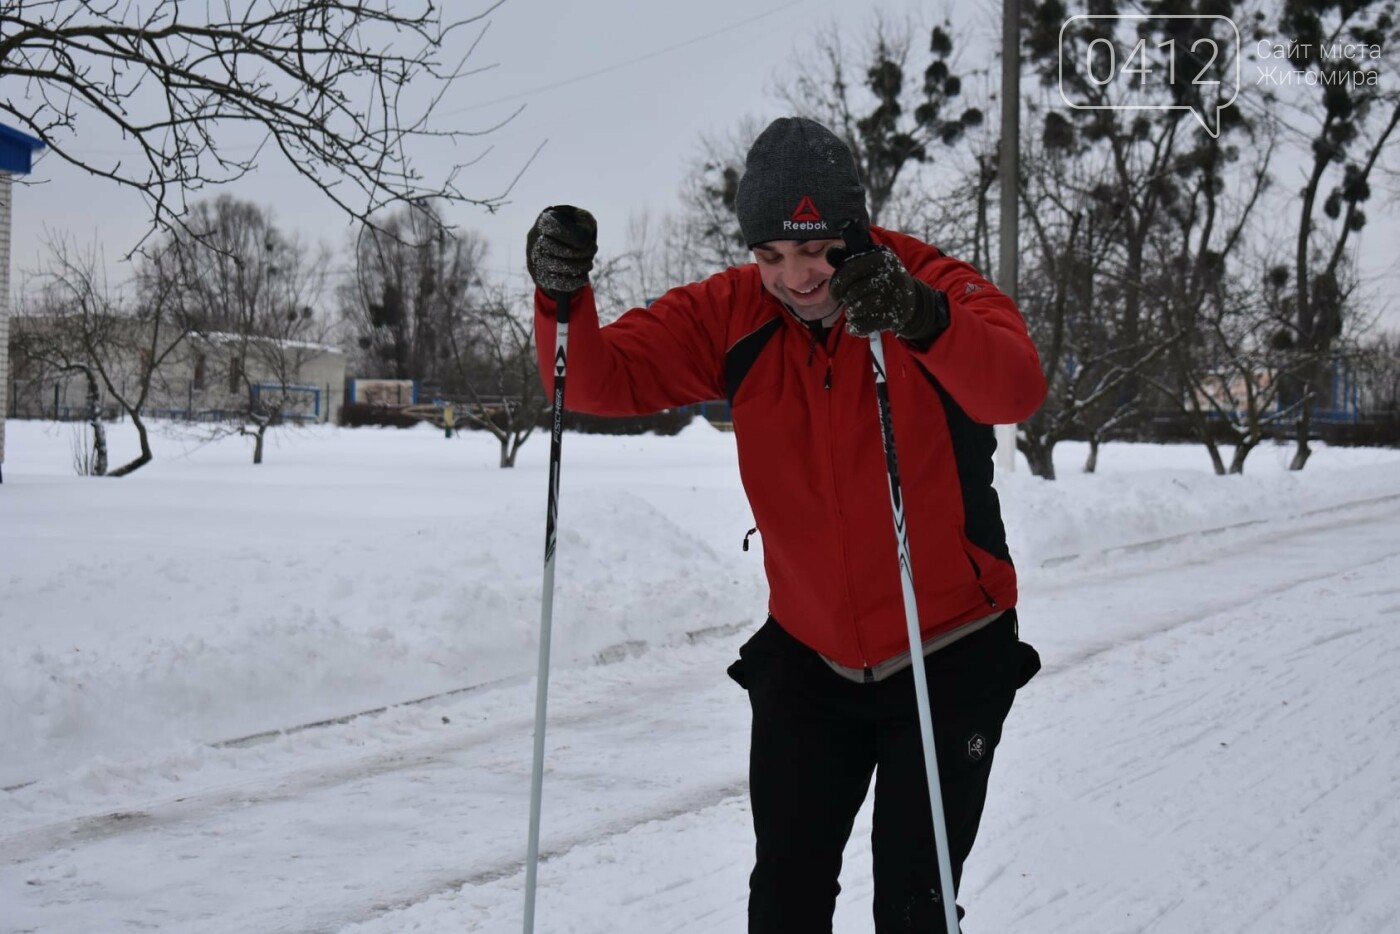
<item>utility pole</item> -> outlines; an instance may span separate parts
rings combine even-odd
[[[1018,243],[1019,208],[1019,119],[1020,81],[1019,25],[1021,0],[1003,0],[1001,116],[1001,137],[999,157],[1000,225],[997,286],[1015,301],[1017,297],[1019,266]],[[1014,471],[1016,450],[1016,425],[997,426],[997,468],[1006,472]]]

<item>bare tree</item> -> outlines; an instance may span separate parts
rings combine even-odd
[[[1222,439],[1235,443],[1230,473],[1241,473],[1247,456],[1263,439],[1266,427],[1284,416],[1279,410],[1279,355],[1270,338],[1280,325],[1278,293],[1267,289],[1278,281],[1266,260],[1242,258],[1246,235],[1271,184],[1271,168],[1277,137],[1266,121],[1241,121],[1234,130],[1253,159],[1241,164],[1241,147],[1214,135],[1195,134],[1192,145],[1183,145],[1171,168],[1178,183],[1162,206],[1163,220],[1149,237],[1146,300],[1174,335],[1161,376],[1149,378],[1185,419],[1208,452],[1217,474],[1226,473],[1219,446]]]
[[[141,193],[152,207],[152,230],[179,225],[188,210],[188,194],[244,177],[272,150],[350,216],[365,221],[387,206],[434,197],[492,207],[506,194],[468,197],[457,187],[463,164],[447,165],[428,179],[412,155],[419,143],[435,139],[454,141],[489,133],[501,124],[468,130],[436,127],[433,112],[459,79],[473,73],[467,66],[489,14],[505,0],[483,0],[467,15],[448,20],[433,0],[258,0],[236,5],[179,3],[169,0],[138,4],[101,0],[2,0],[0,8],[0,112],[43,141],[56,158]],[[104,126],[119,134],[130,148],[109,156],[74,145]]]
[[[363,356],[366,369],[392,378],[419,380],[442,407],[452,403],[454,416],[497,437],[501,445],[500,466],[513,467],[519,449],[533,432],[547,403],[539,379],[534,347],[532,295],[513,295],[484,276],[486,245],[476,235],[448,230],[438,220],[431,204],[423,204],[399,211],[375,228],[365,227],[357,241],[354,277],[340,289],[341,314]],[[440,422],[444,414],[437,404],[417,406],[410,414]],[[612,262],[595,271],[595,283],[614,278],[607,271]]]
[[[1080,69],[1062,67],[1064,59],[1125,41],[1150,49],[1189,49],[1201,35],[1180,32],[1200,25],[1188,16],[1119,21],[1069,14],[1112,12],[1100,4],[1052,2],[1035,7],[1025,21],[1023,35],[1030,65],[1047,89],[1028,109],[1041,131],[1030,138],[1033,154],[1022,182],[1022,203],[1038,249],[1037,272],[1023,279],[1028,317],[1049,317],[1032,325],[1045,334],[1041,345],[1052,400],[1029,426],[1020,448],[1049,466],[1048,446],[1073,430],[1090,438],[1090,470],[1108,430],[1137,418],[1143,409],[1142,387],[1170,347],[1186,352],[1176,340],[1190,333],[1189,299],[1178,303],[1170,316],[1160,300],[1163,282],[1179,293],[1198,273],[1197,263],[1227,240],[1214,214],[1218,202],[1202,201],[1200,191],[1218,191],[1235,154],[1229,141],[1250,131],[1250,122],[1236,109],[1226,109],[1222,84],[1178,82],[1145,88],[1126,79],[1101,81]],[[1215,118],[1219,140],[1205,134],[1182,108]],[[1153,248],[1170,229],[1185,253],[1154,255]],[[1241,13],[1245,0],[1226,0],[1211,13]],[[1179,109],[1114,109],[1127,102]],[[1218,48],[1236,48],[1232,35],[1215,37]],[[1068,95],[1086,109],[1064,108],[1061,93]],[[1131,36],[1118,36],[1113,29],[1136,23]],[[1187,61],[1174,61],[1172,74],[1186,74]]]
[[[192,204],[183,230],[167,235],[160,245],[177,279],[170,283],[171,296],[188,322],[199,331],[274,335],[284,330],[279,319],[281,310],[290,304],[300,307],[316,302],[325,283],[330,255],[326,248],[313,249],[295,236],[288,236],[277,226],[272,210],[226,194]]]
[[[75,459],[80,475],[105,476],[108,469],[108,449],[104,418],[100,377],[88,349],[95,343],[104,343],[104,335],[100,334],[110,322],[89,318],[84,329],[65,327],[72,310],[68,302],[68,293],[58,280],[51,280],[36,292],[26,294],[10,334],[9,352],[28,375],[41,383],[48,377],[77,375],[82,377],[85,389],[85,418],[91,433],[91,453]]]
[[[95,383],[100,381],[103,393],[131,420],[138,433],[140,452],[133,460],[105,474],[112,477],[126,476],[154,459],[143,412],[154,394],[165,391],[162,366],[182,345],[190,331],[170,293],[172,258],[158,253],[147,259],[139,270],[136,298],[130,299],[107,286],[96,252],[80,253],[60,240],[50,244],[50,260],[37,285],[40,298],[35,315],[15,320],[16,332],[24,335],[17,346],[20,353],[32,352],[58,369],[83,373],[88,383],[88,418],[93,425],[95,445],[105,441]],[[106,461],[105,452],[94,460]]]
[[[1163,288],[1164,299],[1172,308],[1170,314],[1184,319],[1182,336],[1168,355],[1169,366],[1154,383],[1206,448],[1217,475],[1243,473],[1248,455],[1280,426],[1290,423],[1297,414],[1299,400],[1287,401],[1283,393],[1290,360],[1274,340],[1292,311],[1287,267],[1277,265],[1265,268],[1262,258],[1242,264],[1240,272],[1214,267],[1193,311],[1184,313],[1180,303],[1184,297],[1182,288]],[[1235,445],[1228,469],[1221,449],[1222,442]]]
[[[426,203],[404,208],[361,229],[355,245],[355,265],[351,279],[340,288],[341,315],[362,355],[363,370],[368,374],[400,379],[416,379],[446,385],[455,370],[451,359],[453,342],[461,343],[474,296],[483,289],[482,269],[487,247],[475,234],[446,229],[434,204]]]
[[[263,463],[266,433],[270,427],[306,417],[306,388],[304,374],[310,361],[336,351],[326,343],[327,326],[310,306],[289,305],[281,314],[282,327],[279,335],[240,335],[237,339],[238,356],[232,358],[244,361],[237,370],[246,401],[240,411],[241,421],[239,433],[254,438],[253,464]]]
[[[797,113],[823,122],[844,138],[852,150],[867,193],[872,223],[878,224],[908,171],[930,159],[937,148],[953,145],[971,128],[980,125],[984,114],[976,106],[958,108],[963,78],[954,72],[954,39],[946,24],[933,26],[923,43],[928,52],[913,58],[918,32],[910,23],[892,23],[877,15],[861,49],[853,52],[835,25],[816,34],[812,50],[793,60],[794,76],[780,83],[776,93]]]
[[[1103,181],[1110,176],[1105,154],[1048,133],[1040,141],[1028,140],[1023,161],[1022,212],[1028,235],[1019,300],[1039,351],[1048,389],[1046,402],[1018,431],[1017,447],[1026,457],[1032,473],[1046,479],[1055,479],[1053,452],[1060,440],[1085,436],[1091,443],[1086,472],[1095,470],[1098,448],[1113,430],[1136,418],[1141,408],[1135,394],[1125,393],[1125,387],[1155,363],[1170,345],[1173,335],[1164,329],[1138,327],[1130,340],[1127,321],[1129,291],[1124,282],[1123,230],[1124,216],[1116,189]]]
[[[735,205],[739,182],[744,174],[746,152],[763,127],[759,120],[745,116],[730,134],[720,136],[704,135],[699,140],[700,154],[692,164],[682,183],[680,195],[683,208],[678,216],[667,224],[663,236],[665,260],[676,269],[677,283],[695,280],[728,267],[749,262],[749,250],[739,226]]]
[[[1358,395],[1361,406],[1374,419],[1390,425],[1393,431],[1400,431],[1400,333],[1392,331],[1371,336],[1361,347],[1358,362],[1359,378]]]
[[[1309,439],[1314,406],[1324,394],[1325,375],[1332,364],[1333,344],[1342,332],[1345,309],[1339,280],[1348,255],[1348,241],[1366,225],[1365,203],[1371,195],[1369,180],[1388,142],[1400,126],[1400,94],[1386,86],[1384,71],[1400,65],[1400,23],[1393,0],[1284,0],[1277,30],[1288,56],[1285,68],[1314,79],[1306,84],[1313,105],[1301,107],[1313,124],[1308,132],[1311,162],[1300,200],[1293,268],[1296,320],[1288,341],[1307,362],[1294,393],[1301,403],[1292,469],[1302,470],[1311,454]],[[1334,54],[1339,47],[1363,50],[1361,54]],[[1316,214],[1319,206],[1331,225]]]
[[[329,254],[325,248],[313,249],[276,227],[269,210],[223,195],[192,205],[182,229],[169,234],[162,243],[161,255],[167,260],[152,272],[175,277],[160,286],[177,307],[180,319],[191,329],[190,342],[201,396],[216,395],[234,400],[216,407],[233,415],[238,432],[254,438],[253,464],[262,464],[267,429],[296,415],[301,396],[302,371],[312,359],[327,352],[325,319],[316,313],[326,282]],[[216,435],[222,426],[210,426]]]
[[[500,443],[500,468],[514,467],[519,448],[528,440],[550,405],[540,379],[534,341],[533,293],[512,296],[503,289],[495,289],[473,312],[470,346],[454,348],[454,360],[458,369],[457,410],[469,423],[494,435]]]

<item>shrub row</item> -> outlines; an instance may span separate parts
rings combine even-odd
[[[633,435],[649,433],[665,436],[676,435],[693,420],[693,412],[689,409],[671,409],[649,415],[637,416],[609,417],[566,411],[563,422],[564,430],[590,434]],[[540,421],[540,427],[549,430],[552,413],[545,411]]]
[[[565,411],[564,428],[569,431],[592,434],[632,435],[650,433],[666,436],[675,435],[693,420],[694,414],[690,409],[672,409],[649,415],[617,417],[606,417]],[[394,407],[361,403],[349,403],[341,407],[339,424],[346,427],[411,427],[421,422],[417,419],[406,415]],[[549,431],[552,416],[550,410],[544,410],[537,426]],[[457,428],[464,430],[478,428],[469,419],[458,417]],[[504,424],[504,417],[498,422]]]
[[[365,403],[346,403],[341,407],[339,415],[339,425],[346,427],[388,427],[407,428],[419,424],[419,420],[406,415],[397,408],[388,406]]]

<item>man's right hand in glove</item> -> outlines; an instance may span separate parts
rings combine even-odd
[[[534,283],[552,298],[557,299],[577,291],[587,284],[597,250],[597,222],[588,211],[569,205],[550,206],[542,211],[527,236],[526,257],[527,269]]]
[[[887,330],[920,349],[925,349],[948,327],[949,313],[947,298],[944,293],[911,276],[897,256],[887,248],[872,249],[852,255],[849,247],[833,247],[827,251],[827,263],[835,269],[829,285],[830,294],[846,305],[847,330],[858,337]]]

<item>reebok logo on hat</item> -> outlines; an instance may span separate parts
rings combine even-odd
[[[813,222],[822,220],[821,216],[814,204],[810,196],[804,195],[791,216],[792,220],[802,222]]]
[[[814,203],[809,195],[804,195],[791,215],[791,219],[783,222],[783,231],[802,230],[823,230],[828,229],[828,225],[822,218]]]

